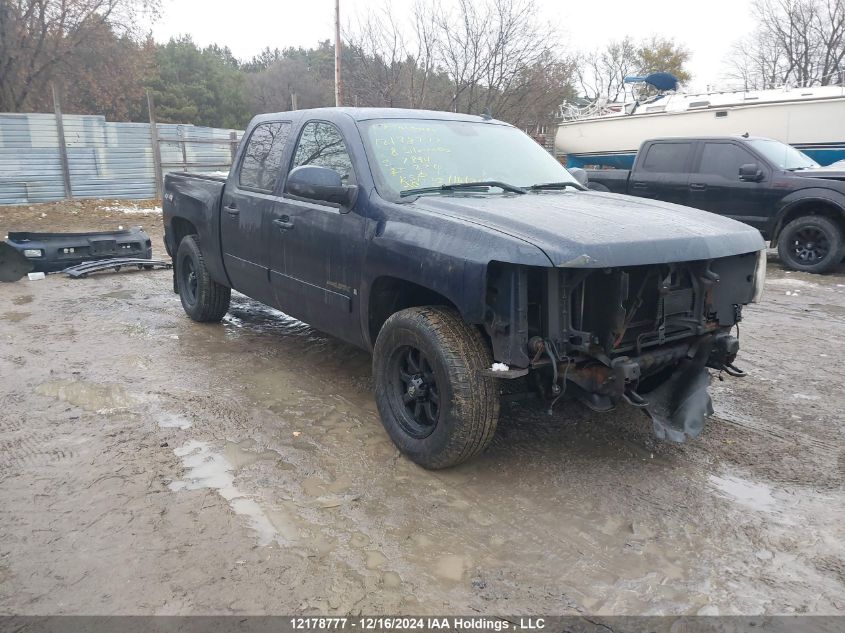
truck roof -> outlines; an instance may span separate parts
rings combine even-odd
[[[643,143],[673,141],[715,141],[738,140],[748,141],[753,140],[774,140],[768,137],[752,136],[748,136],[741,134],[733,134],[735,135],[691,136],[663,137],[648,139]]]
[[[341,115],[345,115],[356,121],[361,121],[377,119],[405,119],[440,120],[479,122],[510,126],[510,124],[499,120],[486,118],[481,115],[476,115],[430,110],[395,108],[345,107],[327,107],[323,108],[307,109],[258,115],[254,118],[256,122],[295,114],[313,117],[329,117]]]

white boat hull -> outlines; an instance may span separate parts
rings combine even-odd
[[[748,133],[753,136],[769,137],[793,145],[824,165],[845,158],[845,96],[810,100],[719,106],[698,110],[599,117],[590,119],[567,121],[559,125],[556,137],[556,152],[566,156],[569,166],[596,164],[630,168],[637,150],[643,141],[654,138],[690,136],[722,136]]]

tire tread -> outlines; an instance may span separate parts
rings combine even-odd
[[[451,382],[453,397],[453,408],[457,402],[461,415],[460,424],[445,450],[436,455],[427,455],[422,460],[415,456],[415,460],[426,468],[437,469],[453,466],[466,461],[482,452],[492,440],[495,434],[499,413],[499,403],[498,390],[495,379],[481,375],[481,370],[489,367],[492,361],[492,354],[478,329],[466,323],[454,309],[441,306],[427,306],[405,309],[391,316],[385,323],[382,332],[388,332],[397,324],[407,320],[415,320],[420,328],[431,335],[437,348],[441,351]],[[382,340],[381,333],[376,348],[374,362],[383,351],[378,343]]]
[[[180,242],[177,255],[177,266],[183,255],[183,249],[192,251],[192,255],[196,258],[197,279],[197,300],[195,306],[191,307],[182,299],[183,306],[190,319],[199,322],[219,322],[228,311],[231,298],[231,288],[215,282],[209,275],[202,252],[198,235],[194,234],[187,236]]]

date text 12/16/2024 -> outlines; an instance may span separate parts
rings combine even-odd
[[[519,618],[514,621],[496,618],[472,617],[372,617],[360,616],[356,618],[338,617],[295,617],[290,620],[291,628],[298,631],[355,629],[374,630],[424,631],[431,630],[497,631],[512,630],[540,631],[545,628],[545,618]]]

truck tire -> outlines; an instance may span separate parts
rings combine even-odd
[[[499,415],[499,401],[496,379],[481,375],[481,370],[491,367],[492,355],[479,331],[467,324],[454,309],[438,306],[407,308],[388,317],[378,336],[374,351],[373,367],[376,401],[383,425],[396,446],[413,461],[427,469],[441,469],[459,464],[482,452],[493,438]]]
[[[783,265],[793,270],[814,273],[824,273],[839,263],[845,253],[842,232],[835,222],[823,216],[809,215],[792,220],[781,231],[778,241],[778,252]]]
[[[182,305],[188,316],[193,320],[199,322],[219,322],[227,312],[230,305],[231,289],[212,280],[205,265],[197,235],[188,235],[179,243],[175,265],[175,277]]]

